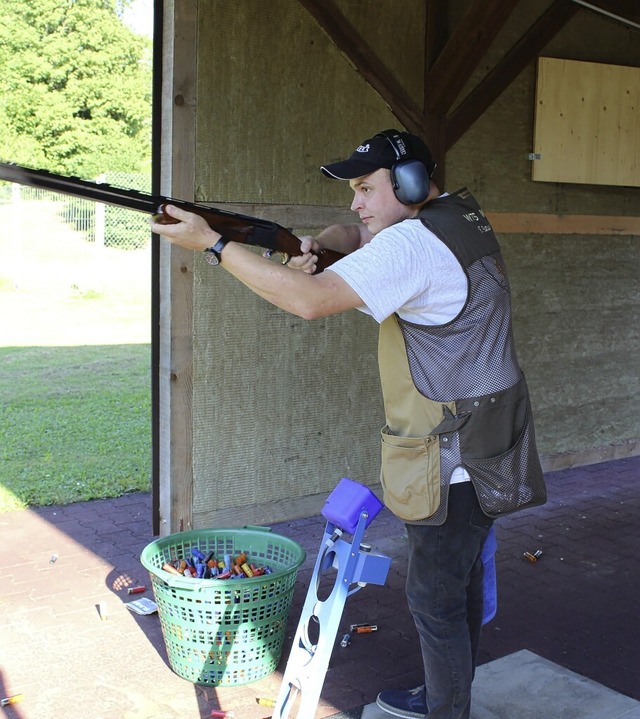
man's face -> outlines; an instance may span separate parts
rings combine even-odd
[[[394,195],[389,169],[382,168],[370,174],[350,181],[350,185],[354,192],[354,198],[350,209],[358,213],[361,220],[373,235],[394,224],[408,218],[416,216],[416,208],[402,204]]]

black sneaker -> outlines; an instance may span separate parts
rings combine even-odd
[[[394,716],[412,719],[425,719],[428,714],[428,708],[426,704],[425,691],[425,687],[421,686],[411,690],[390,690],[379,693],[376,702],[377,706],[384,711]]]

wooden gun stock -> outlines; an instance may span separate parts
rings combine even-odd
[[[153,216],[156,221],[162,224],[171,224],[179,222],[164,211],[165,205],[170,204],[203,217],[212,229],[233,241],[263,248],[268,256],[273,252],[281,254],[284,262],[293,256],[301,255],[300,240],[290,231],[274,222],[240,214],[201,204],[152,195],[142,192],[55,174],[42,170],[36,170],[9,163],[0,163],[0,179],[24,185],[36,187],[146,213]],[[316,271],[322,271],[342,257],[342,253],[323,249],[318,252]]]
[[[281,255],[283,265],[290,257],[302,254],[299,238],[285,228],[274,222],[227,211],[212,207],[181,201],[163,199],[160,203],[157,211],[153,216],[155,221],[161,224],[175,224],[180,221],[167,214],[164,208],[168,203],[203,217],[211,228],[232,241],[259,247],[265,250],[265,257],[275,253]],[[342,257],[341,253],[331,250],[321,249],[317,254],[316,272],[321,272]]]

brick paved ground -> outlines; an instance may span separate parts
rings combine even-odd
[[[250,685],[220,688],[198,687],[178,677],[169,668],[157,615],[137,616],[125,609],[127,585],[150,582],[138,559],[143,548],[152,540],[150,498],[144,493],[119,498],[0,515],[0,695],[24,693],[24,702],[2,710],[9,719],[194,719],[206,717],[217,707],[235,710],[236,719],[263,719],[273,712],[256,704],[256,696],[276,697],[281,679],[277,672]],[[485,628],[480,658],[481,664],[525,648],[634,699],[640,699],[640,458],[635,457],[547,474],[550,501],[544,506],[501,519],[496,525],[499,605],[496,618]],[[376,550],[393,558],[386,586],[368,586],[349,599],[340,628],[365,620],[378,624],[378,633],[355,637],[347,648],[335,647],[317,717],[349,712],[373,701],[379,689],[419,684],[420,662],[412,626],[404,601],[403,526],[385,510],[370,527],[365,538]],[[280,668],[284,669],[325,524],[320,516],[275,525],[273,531],[298,540],[307,550],[307,559],[299,572]],[[523,552],[544,552],[535,565],[523,560]],[[109,618],[101,620],[96,607],[106,602]]]

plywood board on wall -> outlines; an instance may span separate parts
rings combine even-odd
[[[640,187],[640,68],[541,57],[538,62],[534,140],[533,180],[544,181]]]

